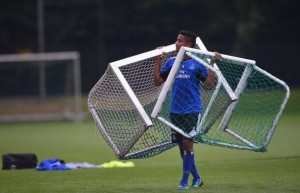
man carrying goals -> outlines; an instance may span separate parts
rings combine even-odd
[[[206,68],[205,66],[193,59],[186,57],[183,60],[180,68],[173,84],[171,96],[171,101],[170,118],[172,123],[178,127],[181,128],[187,133],[191,132],[196,127],[198,122],[200,121],[202,108],[202,101],[200,95],[200,82],[203,82],[203,86],[208,89],[214,86],[214,73]],[[183,173],[178,190],[188,190],[188,179],[191,172],[193,176],[193,181],[191,187],[197,188],[204,184],[197,170],[194,159],[193,140],[179,134],[174,131],[172,135],[172,141],[178,143],[183,163]],[[154,66],[154,84],[158,86],[165,82],[172,67],[175,61],[175,57],[169,58],[161,70],[161,61],[165,55],[164,53],[157,57]],[[182,46],[194,48],[196,43],[196,34],[193,32],[184,30],[179,32],[175,43],[177,53]],[[221,59],[221,54],[215,52],[215,59]]]

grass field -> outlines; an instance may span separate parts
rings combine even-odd
[[[200,144],[196,146],[196,162],[204,181],[204,186],[197,190],[188,190],[188,192],[219,193],[236,192],[245,193],[262,192],[267,193],[300,192],[300,90],[291,91],[291,97],[277,128],[266,153],[259,153],[247,151],[241,151],[211,146]],[[176,147],[166,152],[152,158],[137,160],[132,160],[136,166],[132,168],[82,169],[66,171],[36,171],[32,169],[20,170],[0,170],[0,193],[69,193],[80,192],[92,193],[96,192],[103,193],[166,193],[177,192],[178,183],[181,176],[181,161]],[[96,129],[93,121],[90,119],[83,122],[49,122],[27,123],[12,123],[0,124],[0,154],[33,152],[38,156],[39,161],[52,158],[59,158],[69,162],[88,162],[94,164],[100,164],[116,159],[111,150]]]

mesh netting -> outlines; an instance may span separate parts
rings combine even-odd
[[[123,87],[120,83],[120,81],[110,66],[109,66],[105,73],[89,93],[88,104],[90,110],[102,135],[107,142],[113,149],[116,155],[120,159],[130,159],[151,157],[175,146],[175,145],[170,142],[170,130],[168,126],[160,122],[156,119],[151,119],[153,125],[149,127],[145,125],[143,120],[138,113],[135,106],[131,100]],[[146,112],[150,116],[151,112],[159,94],[161,89],[161,87],[154,86],[153,79],[153,70],[156,56],[145,56],[145,58],[141,58],[140,61],[130,63],[125,61],[124,65],[120,66],[119,69]],[[167,58],[175,55],[174,48],[173,51],[167,52]]]
[[[202,142],[210,144],[243,149],[247,149],[255,151],[265,151],[276,126],[279,118],[288,98],[289,92],[287,85],[280,81],[279,80],[256,66],[248,66],[249,75],[248,75],[241,93],[239,96],[237,101],[232,104],[234,108],[228,122],[224,128],[220,130],[221,119],[217,120],[210,128],[209,132],[203,135],[196,137]],[[222,74],[230,85],[232,89],[237,91],[237,88],[247,67],[247,63],[233,61],[231,60],[223,59],[216,63]],[[226,111],[226,113],[230,113],[230,111]],[[223,116],[229,116],[228,114]]]

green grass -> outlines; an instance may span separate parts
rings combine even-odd
[[[207,193],[219,193],[234,192],[249,193],[258,192],[265,193],[300,192],[300,128],[300,96],[299,91],[292,91],[291,97],[277,128],[266,153],[259,153],[248,151],[241,151],[200,144],[196,146],[196,162],[204,181],[204,185],[199,192]],[[65,193],[84,192],[91,193],[95,192],[108,193],[164,193],[179,192],[176,190],[181,174],[181,160],[176,147],[166,152],[152,158],[137,160],[129,160],[135,162],[135,167],[131,168],[97,169],[82,169],[67,171],[36,171],[32,169],[22,170],[0,170],[0,193]],[[112,151],[95,128],[93,121],[88,120],[80,123],[68,122],[52,122],[0,124],[0,154],[11,153],[20,153],[31,152],[36,154],[39,160],[54,158],[59,158],[69,162],[78,161],[99,164],[116,159]],[[194,190],[188,190],[188,192],[198,192]]]

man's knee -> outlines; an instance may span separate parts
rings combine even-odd
[[[192,140],[188,138],[184,138],[182,141],[183,149],[185,151],[193,151],[193,141]]]

